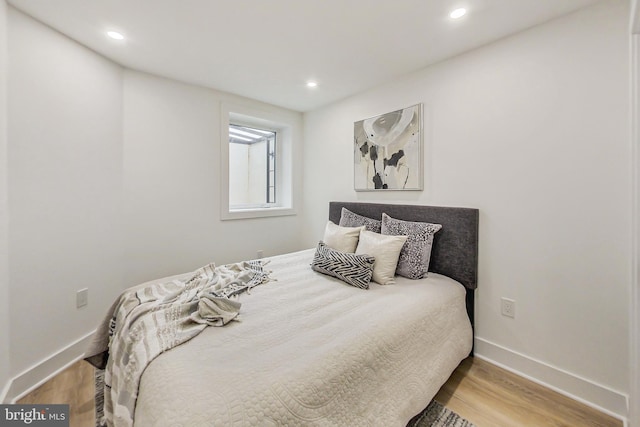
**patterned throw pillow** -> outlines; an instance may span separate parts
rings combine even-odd
[[[395,219],[384,213],[382,215],[382,228],[381,230],[383,235],[404,235],[409,237],[401,251],[396,270],[396,274],[412,279],[418,279],[427,277],[434,236],[436,232],[442,228],[443,225],[420,222],[414,222]]]
[[[377,233],[381,233],[381,221],[363,216],[352,212],[347,209],[343,207],[341,211],[341,217],[339,223],[340,226],[347,227],[354,227],[365,226],[366,231],[371,231]]]
[[[311,266],[313,270],[339,279],[350,285],[363,289],[368,289],[372,277],[375,258],[368,255],[358,255],[350,253],[344,253],[330,248],[320,241],[313,259]]]

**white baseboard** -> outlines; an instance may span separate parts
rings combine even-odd
[[[475,341],[474,356],[487,361],[534,382],[544,386],[577,401],[623,421],[627,425],[628,396],[620,392],[611,389],[607,387],[530,357],[511,350],[476,336]]]
[[[5,391],[0,402],[7,403],[14,403],[18,400],[44,383],[83,357],[84,351],[87,347],[94,332],[92,332],[72,343],[13,378],[5,388]]]

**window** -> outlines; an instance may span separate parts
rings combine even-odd
[[[233,210],[252,208],[264,208],[276,206],[276,196],[277,192],[276,181],[277,177],[276,170],[276,151],[277,131],[262,129],[230,123],[229,128],[229,207]]]
[[[222,174],[222,220],[296,214],[293,208],[293,133],[299,134],[299,122],[285,115],[254,110],[246,107],[222,104],[221,138]]]

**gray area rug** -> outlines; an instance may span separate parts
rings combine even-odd
[[[414,417],[407,425],[407,427],[475,427],[474,425],[434,400],[427,407],[424,411]],[[95,386],[96,422],[96,427],[105,427],[102,422],[103,416],[104,390],[104,370],[95,369]]]
[[[438,402],[433,400],[425,409],[408,423],[407,427],[475,427],[475,425],[445,407]]]

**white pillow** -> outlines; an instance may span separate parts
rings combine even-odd
[[[322,240],[325,244],[327,246],[338,251],[348,253],[353,253],[357,246],[359,240],[360,232],[366,228],[364,226],[356,227],[343,227],[335,224],[329,220],[325,228],[324,236]]]
[[[396,236],[384,235],[364,230],[361,231],[359,241],[355,253],[358,254],[367,254],[374,257],[375,261],[372,280],[382,285],[395,284],[395,273],[401,249],[407,240],[407,236]]]

